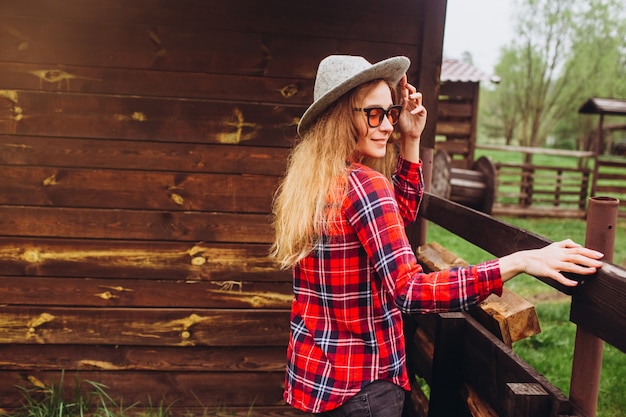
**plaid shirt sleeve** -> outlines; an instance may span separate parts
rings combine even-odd
[[[383,280],[385,288],[392,294],[397,305],[404,313],[411,314],[466,310],[471,306],[480,302],[492,293],[501,294],[502,289],[499,262],[495,260],[464,268],[460,268],[425,274],[418,263],[405,234],[404,224],[396,198],[386,179],[374,170],[354,170],[350,178],[350,205],[346,210],[346,214],[379,277]]]
[[[415,163],[399,158],[395,172],[392,178],[396,200],[398,204],[399,210],[405,226],[407,226],[416,220],[418,211],[423,195],[423,185],[422,166],[421,162]]]

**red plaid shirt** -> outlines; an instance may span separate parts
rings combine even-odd
[[[421,165],[400,159],[393,180],[393,187],[383,175],[360,164],[350,166],[346,193],[340,213],[333,222],[329,234],[293,269],[295,294],[291,311],[291,332],[287,355],[285,400],[294,407],[308,412],[319,413],[337,408],[373,380],[388,380],[409,391],[410,387],[405,364],[405,350],[401,312],[412,314],[461,310],[481,301],[492,292],[500,293],[502,286],[498,260],[486,262],[476,266],[426,274],[418,264],[406,236],[404,227],[415,220],[423,188]]]

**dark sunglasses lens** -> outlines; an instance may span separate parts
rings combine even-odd
[[[379,127],[382,122],[385,112],[382,108],[370,108],[368,114],[368,124],[372,127]]]

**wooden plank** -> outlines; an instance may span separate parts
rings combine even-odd
[[[448,118],[465,118],[470,119],[473,115],[473,109],[471,103],[463,103],[455,102],[447,100],[440,100],[438,110],[438,123],[440,123],[444,120]],[[468,123],[471,123],[471,120],[468,120]]]
[[[613,186],[605,185],[597,185],[595,188],[595,193],[596,195],[600,195],[607,194],[605,195],[618,194],[622,194],[626,193],[626,186],[619,186],[611,185]]]
[[[488,297],[484,302],[480,304],[480,308],[472,310],[472,315],[483,325],[507,345],[511,347],[515,342],[540,333],[541,331],[539,320],[534,307],[531,303],[504,287],[502,295],[499,297],[493,294]]]
[[[273,195],[278,185],[279,177],[256,175],[195,174],[139,171],[132,171],[26,167],[3,167],[3,174],[0,178],[0,204],[23,206],[90,208],[95,207],[102,209],[111,208],[149,210],[188,211],[206,211],[252,213],[270,213]]]
[[[0,266],[3,276],[98,278],[114,278],[127,280],[126,285],[130,285],[131,281],[137,279],[151,279],[180,281],[235,280],[270,282],[291,282],[291,272],[279,270],[268,257],[269,244],[233,244],[193,242],[131,241],[112,240],[100,241],[81,239],[9,238],[0,236]]]
[[[390,25],[389,30],[383,33],[375,26],[360,23],[388,17],[380,14],[379,4],[353,0],[346,0],[339,2],[328,0],[320,0],[313,4],[283,1],[266,1],[261,4],[254,0],[239,0],[235,2],[186,2],[184,8],[174,7],[171,2],[164,3],[153,0],[135,0],[130,4],[122,0],[97,1],[67,0],[61,8],[44,0],[30,0],[16,3],[9,0],[1,0],[0,5],[0,14],[24,16],[47,19],[52,16],[60,20],[76,20],[94,23],[113,23],[127,25],[146,25],[204,27],[245,30],[256,32],[284,33],[294,35],[309,35],[313,33],[323,33],[332,38],[363,39],[374,41],[383,41],[393,39],[400,43],[410,43],[415,41],[411,29],[415,28],[414,20],[418,17],[415,3],[404,0],[388,0],[388,8],[404,11],[393,18],[395,25]],[[294,19],[293,16],[307,16],[307,19]],[[350,13],[350,19],[345,19],[346,13]]]
[[[22,398],[20,392],[15,385],[34,389],[39,385],[62,384],[67,395],[73,394],[76,383],[82,383],[85,389],[89,388],[88,381],[93,381],[104,385],[107,393],[120,404],[128,405],[136,403],[137,407],[161,403],[165,406],[173,404],[180,408],[187,406],[206,407],[220,407],[226,411],[230,406],[249,407],[284,404],[282,397],[284,378],[284,372],[251,372],[241,373],[219,372],[193,372],[123,371],[109,372],[95,371],[67,372],[63,374],[57,371],[48,372],[34,371],[30,372],[0,371],[0,392],[14,395],[3,395],[3,407],[18,407]]]
[[[356,55],[360,51],[369,51],[372,60],[398,55],[407,55],[418,63],[418,56],[412,49],[390,37],[373,41],[364,40],[360,37],[351,39],[331,38],[317,25],[309,36],[293,36],[283,32],[269,33],[266,25],[260,32],[248,30],[247,26],[233,29],[230,24],[228,28],[220,29],[206,24],[202,26],[132,25],[94,21],[47,19],[0,15],[0,27],[5,27],[5,36],[0,37],[0,60],[35,64],[107,67],[236,74],[240,75],[282,77],[311,78],[320,60],[331,51],[337,50]],[[412,44],[418,29],[416,24],[404,28],[408,43]],[[342,26],[355,21],[344,16],[336,16]],[[298,60],[293,60],[293,52],[306,49],[307,54],[301,54]],[[225,21],[233,22],[233,16],[242,13],[237,2],[237,11]],[[323,15],[327,20],[332,14],[325,9]],[[403,7],[410,8],[412,4],[405,2]],[[377,11],[376,18],[381,16]]]
[[[423,132],[421,145],[426,148],[434,149],[439,101],[440,78],[446,9],[447,1],[423,1],[415,3],[419,4],[418,19],[415,23],[415,27],[419,29],[419,34],[415,38],[416,45],[421,45],[421,54],[414,64],[420,68],[418,79],[419,81],[416,86],[424,95],[424,104],[430,115]],[[409,81],[414,83],[413,78],[409,76]],[[426,163],[431,164],[430,160],[426,159]]]
[[[126,139],[173,142],[183,138],[183,142],[226,144],[238,144],[244,142],[259,146],[289,146],[290,139],[294,138],[297,121],[305,108],[298,106],[294,107],[243,103],[225,103],[216,101],[148,98],[137,97],[82,95],[67,93],[50,93],[26,91],[15,91],[11,98],[11,106],[0,112],[0,134],[37,135],[64,137]]]
[[[458,371],[463,368],[463,357],[462,350],[465,327],[465,320],[462,313],[443,313],[438,315],[437,326],[435,338],[435,347],[432,365],[432,379],[430,385],[431,390],[428,413],[428,417],[445,416],[458,416],[462,415],[463,406],[459,396],[463,383],[462,373]]]
[[[429,322],[434,322],[434,316],[428,315],[417,318],[413,316],[406,316],[405,314],[404,319],[405,325],[407,364],[409,371],[410,372],[422,378],[429,384],[432,382],[432,363],[434,355],[434,336],[435,330],[434,325],[428,327]]]
[[[626,168],[626,163],[622,160],[609,160],[599,159],[597,163],[599,168],[606,167]]]
[[[537,165],[533,164],[531,165],[524,163],[499,163],[499,162],[495,164],[498,168],[502,167],[511,168],[517,168],[521,170],[527,170],[530,172],[541,170],[554,171],[560,171],[566,173],[571,173],[575,175],[580,174],[584,174],[592,171],[588,169],[579,168],[561,167],[542,165]],[[558,152],[556,155],[559,156]]]
[[[505,205],[502,204],[498,205],[494,205],[493,215],[500,216],[515,216],[538,217],[544,217],[573,218],[584,219],[586,214],[585,210],[570,208],[562,208],[564,207],[557,208],[544,206],[542,207],[523,207],[516,205]]]
[[[467,140],[455,140],[451,138],[450,140],[442,141],[437,141],[435,144],[435,148],[444,150],[450,154],[467,154],[469,151],[469,145]]]
[[[289,332],[289,310],[182,309],[160,308],[147,309],[127,308],[106,309],[96,308],[26,307],[5,306],[0,313],[0,343],[37,344],[53,344],[171,346],[282,346],[286,343]]]
[[[578,158],[593,157],[594,153],[590,151],[575,151],[559,149],[542,148],[532,147],[514,146],[490,145],[482,144],[477,146],[477,149],[482,149],[501,150],[513,152],[518,152],[526,154],[538,154],[562,156],[570,156]]]
[[[57,237],[94,239],[163,240],[198,242],[198,241],[256,243],[271,243],[274,237],[267,214],[245,214],[192,212],[86,209],[0,206],[0,235],[19,237]]]
[[[463,396],[466,397],[466,401],[471,417],[499,417],[493,408],[477,395],[474,389],[469,386],[465,384],[463,387]]]
[[[587,331],[626,353],[626,333],[622,330],[626,329],[626,309],[624,309],[623,301],[626,297],[626,270],[612,264],[605,264],[596,277],[587,280],[584,287],[578,289],[573,293],[570,320]]]
[[[507,386],[507,416],[513,417],[542,416],[549,416],[549,397],[547,393],[539,384],[533,383],[509,383]]]
[[[89,307],[101,307],[105,308],[136,307],[189,308],[197,307],[212,308],[289,309],[293,298],[292,282],[275,283],[260,283],[247,281],[243,274],[239,280],[222,280],[218,275],[209,280],[189,280],[185,281],[161,280],[96,279],[21,277],[0,277],[0,282],[3,287],[2,296],[2,305]]]
[[[177,347],[165,346],[114,346],[92,345],[87,347],[83,345],[26,345],[0,344],[1,369],[5,371],[27,372],[36,369],[40,371],[81,371],[151,371],[158,370],[164,372],[284,372],[285,366],[286,346],[257,346],[253,348],[246,346],[216,347],[196,346]]]
[[[195,143],[184,143],[185,137],[178,138],[177,142],[153,142],[125,140],[115,141],[95,139],[0,135],[0,164],[7,165],[48,167],[55,166],[68,168],[123,169],[182,172],[257,174],[282,176],[284,174],[289,148],[247,146],[246,142],[230,145]]]
[[[9,85],[12,90],[22,91],[69,92],[100,95],[105,94],[133,95],[147,97],[186,98],[208,98],[240,102],[260,102],[284,105],[309,105],[313,100],[313,79],[306,79],[291,77],[272,77],[229,74],[217,74],[122,68],[107,68],[71,65],[41,64],[6,62],[0,62],[0,77],[5,88]]]
[[[467,122],[460,121],[447,121],[444,123],[437,123],[436,134],[441,135],[455,137],[463,137],[471,135],[471,124]]]
[[[464,358],[462,370],[466,383],[474,389],[478,395],[494,408],[499,415],[507,415],[507,397],[508,383],[535,383],[545,390],[550,397],[549,402],[550,415],[571,415],[572,405],[564,394],[550,383],[547,379],[520,358],[507,346],[474,320],[469,314],[465,314],[467,322],[462,350]]]

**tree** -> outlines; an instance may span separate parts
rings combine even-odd
[[[559,120],[553,133],[558,143],[585,150],[586,140],[597,126],[597,120],[588,116],[579,116],[578,109],[585,100],[592,97],[626,98],[626,7],[620,2],[606,2],[592,9],[588,9],[575,26],[577,40],[571,52],[570,58],[565,64],[563,80],[566,80],[563,89],[572,91],[565,95],[565,101],[561,106],[565,111]]]
[[[501,79],[507,80],[501,83],[496,88],[485,89],[481,92],[479,109],[481,113],[481,123],[488,136],[493,138],[504,137],[506,145],[511,145],[513,141],[519,121],[519,114],[517,109],[521,107],[521,93],[521,87],[517,82],[523,78],[521,73],[523,70],[518,64],[521,60],[516,49],[509,48],[504,48],[501,52],[500,62],[495,66],[495,71]]]
[[[626,30],[625,7],[620,0],[521,0],[517,5],[516,40],[502,49],[499,62],[495,69],[501,80],[500,85],[487,93],[485,99],[487,110],[490,114],[487,126],[500,126],[497,130],[510,143],[515,139],[523,146],[542,146],[549,136],[555,134],[555,128],[560,122],[577,116],[577,108],[590,96],[621,90],[615,86],[622,85],[626,47],[624,34]],[[622,80],[617,79],[622,71]]]

